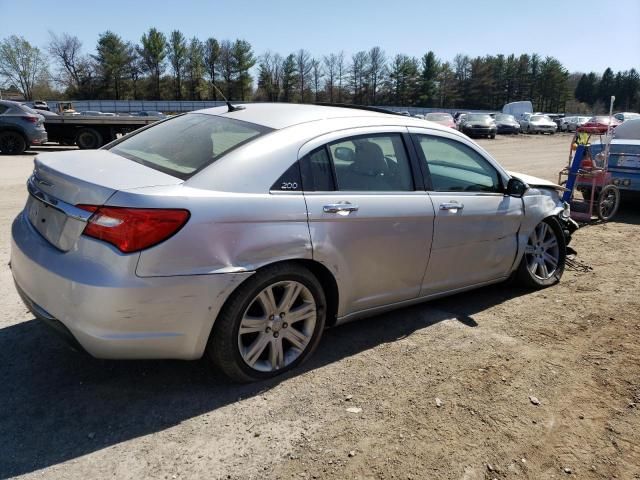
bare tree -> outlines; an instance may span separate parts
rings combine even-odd
[[[174,98],[179,101],[182,97],[182,75],[184,71],[187,60],[187,43],[183,34],[178,30],[174,30],[170,34],[166,47],[169,61],[173,71],[174,81]]]
[[[315,58],[311,60],[311,71],[313,83],[314,100],[317,104],[318,100],[318,95],[320,88],[320,84],[321,80],[324,75],[324,73],[321,62]]]
[[[205,63],[207,72],[211,85],[211,97],[216,101],[218,95],[215,84],[219,74],[218,70],[220,53],[220,46],[218,42],[215,38],[208,38],[205,44]]]
[[[305,96],[305,86],[310,76],[312,68],[310,56],[309,52],[303,49],[300,49],[295,56],[296,65],[298,77],[298,82],[300,94],[300,101],[304,104]]]
[[[337,73],[337,68],[338,56],[332,52],[330,55],[323,57],[323,62],[325,67],[326,77],[325,87],[328,91],[330,104],[334,102],[334,89]]]
[[[230,41],[225,40],[220,43],[220,54],[219,58],[220,68],[220,74],[224,82],[225,97],[231,101],[232,95],[233,82],[235,75],[235,58],[233,52],[233,46]]]
[[[33,46],[24,38],[13,35],[0,42],[0,76],[4,77],[11,83],[19,87],[26,100],[32,100],[33,94],[33,88],[36,82],[46,74],[47,66],[44,57],[38,48]]]
[[[270,51],[266,51],[260,58],[258,70],[258,88],[266,101],[277,101],[280,93],[282,76],[282,68],[283,58],[278,54],[274,54]]]
[[[88,95],[91,88],[91,82],[94,76],[94,69],[90,57],[81,53],[82,48],[82,44],[78,37],[64,33],[59,36],[52,32],[49,32],[50,40],[47,50],[59,67],[59,74],[53,79],[58,83],[72,91],[70,93],[83,97]]]
[[[368,80],[370,91],[370,95],[371,103],[375,105],[377,102],[377,93],[380,86],[383,82],[386,71],[386,56],[384,52],[380,47],[376,46],[371,49],[368,54],[369,58]]]
[[[344,76],[345,70],[345,65],[344,52],[341,50],[337,56],[336,66],[338,86],[338,103],[341,103],[342,99],[342,84]]]
[[[349,78],[353,91],[353,103],[360,104],[364,103],[364,93],[366,86],[366,78],[368,69],[369,61],[368,53],[364,51],[360,51],[353,55],[350,67],[350,74]]]

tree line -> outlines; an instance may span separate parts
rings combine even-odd
[[[152,27],[135,44],[110,31],[99,34],[94,54],[84,53],[81,41],[74,35],[50,33],[49,45],[42,49],[31,45],[26,39],[14,35],[0,41],[0,76],[4,77],[5,85],[19,89],[26,98],[190,100],[219,100],[223,97],[238,101],[319,102],[497,110],[510,101],[531,100],[536,111],[557,112],[570,111],[575,113],[605,110],[610,95],[616,95],[618,109],[640,109],[640,78],[636,69],[615,73],[608,67],[601,76],[595,72],[570,74],[558,59],[535,54],[470,56],[459,54],[449,61],[438,58],[432,50],[418,58],[401,54],[389,56],[378,46],[348,56],[341,52],[315,57],[303,49],[284,55],[270,51],[256,55],[251,44],[243,39],[230,40],[187,38],[178,29],[165,34]]]

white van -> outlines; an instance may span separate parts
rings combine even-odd
[[[517,120],[521,120],[524,114],[533,112],[532,101],[520,101],[516,102],[513,102],[503,105],[502,113],[513,115]]]

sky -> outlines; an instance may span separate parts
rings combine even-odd
[[[0,13],[3,18],[16,20],[0,22],[0,39],[14,34],[23,36],[35,46],[46,47],[50,31],[57,33],[67,32],[81,38],[85,53],[93,53],[99,32],[111,30],[126,40],[138,42],[142,34],[153,26],[167,34],[174,29],[180,30],[189,38],[245,39],[251,43],[257,56],[268,50],[285,55],[303,47],[316,57],[343,50],[347,56],[379,45],[389,57],[399,53],[420,57],[430,49],[442,60],[452,60],[457,53],[470,55],[535,53],[557,57],[570,72],[601,72],[607,67],[617,70],[640,69],[640,0],[485,0],[481,1],[405,0],[325,0],[312,2],[284,0],[249,1],[185,0],[0,0]]]

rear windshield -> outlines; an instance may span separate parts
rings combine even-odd
[[[186,179],[232,150],[272,130],[266,127],[242,121],[206,114],[191,113],[174,117],[152,126],[119,142],[109,149],[114,153],[154,169],[159,170],[182,179]]]
[[[436,121],[445,121],[452,120],[452,118],[449,114],[443,113],[430,113],[425,116],[426,121],[427,120]]]
[[[465,120],[472,121],[483,121],[492,120],[492,118],[487,114],[470,114],[466,115]]]

